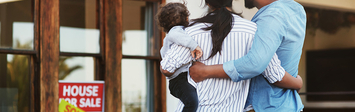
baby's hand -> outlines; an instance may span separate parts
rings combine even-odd
[[[196,60],[200,58],[201,57],[203,53],[201,48],[198,46],[197,46],[195,50],[191,51],[191,54],[193,58],[195,58]],[[196,59],[195,57],[195,53],[196,55]]]

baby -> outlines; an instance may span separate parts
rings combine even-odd
[[[160,51],[162,59],[161,64],[161,70],[164,74],[169,80],[169,88],[170,92],[174,97],[179,98],[184,105],[183,112],[196,112],[198,105],[198,99],[197,95],[196,90],[192,85],[188,83],[187,74],[188,68],[178,68],[182,66],[167,65],[165,62],[167,61],[171,61],[166,55],[170,47],[173,43],[189,48],[191,52],[192,57],[196,59],[200,58],[202,55],[202,50],[198,45],[196,41],[185,32],[184,28],[189,25],[188,16],[189,16],[189,12],[184,4],[180,3],[168,3],[160,9],[157,15],[157,19],[159,26],[163,28],[163,29],[167,34],[164,40],[163,46]]]

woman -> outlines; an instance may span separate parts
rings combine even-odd
[[[232,0],[205,0],[205,2],[213,11],[201,18],[193,20],[189,27],[184,30],[196,41],[203,51],[203,54],[199,61],[206,65],[224,64],[223,63],[231,60],[235,60],[247,54],[251,47],[256,29],[256,24],[248,20],[241,18],[239,14],[231,12]],[[188,80],[196,89],[199,101],[198,111],[203,112],[213,112],[217,111],[224,112],[242,112],[244,108],[248,93],[250,80],[245,80],[238,82],[234,82],[229,78],[210,78],[196,84],[188,75]],[[161,61],[169,62],[161,65],[163,69],[165,66],[172,66],[176,69],[184,68],[188,67],[187,63],[191,62],[193,59],[188,48],[175,44],[173,44],[167,54],[171,57],[169,61],[163,60]],[[264,77],[269,80],[275,80],[270,78],[267,73],[271,73],[279,79],[282,79],[284,72],[276,73],[278,72],[265,72]],[[267,70],[271,67],[281,67],[280,63],[276,55],[272,58],[276,60],[271,62]],[[181,112],[183,108],[183,103],[180,102],[176,111]],[[170,73],[164,69],[161,71],[165,74]]]

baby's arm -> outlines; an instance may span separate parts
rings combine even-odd
[[[161,64],[161,68],[160,69],[163,74],[168,77],[171,77],[177,69],[184,65],[189,63],[192,59],[191,55],[189,53],[189,49],[186,47],[181,46],[176,44],[174,44],[170,47],[172,48],[168,50],[165,56],[160,63]]]
[[[202,55],[202,50],[198,45],[196,41],[194,41],[192,37],[191,37],[187,34],[186,33],[183,29],[179,28],[173,28],[172,30],[171,28],[171,32],[170,30],[167,36],[166,35],[167,40],[174,43],[185,47],[190,48],[190,50],[193,58],[194,57],[195,59],[195,52],[196,54],[196,59],[200,58]]]

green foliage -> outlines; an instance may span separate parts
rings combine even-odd
[[[30,97],[30,83],[29,64],[29,57],[25,55],[14,55],[12,60],[8,62],[7,63],[7,81],[6,79],[7,84],[7,88],[17,88],[18,92],[13,99],[17,100],[18,101],[17,105],[18,109],[18,112],[28,112],[30,108],[29,109]],[[21,45],[19,41],[18,40],[16,41],[17,45],[16,48],[20,48],[20,49],[24,48],[25,49],[30,49],[31,47],[31,43],[33,42],[28,42],[24,44]]]
[[[29,112],[30,96],[30,77],[29,70],[30,72],[29,65],[29,56],[23,55],[13,55],[13,57],[11,61],[7,62],[7,71],[6,88],[15,88],[19,89],[17,95],[13,95],[16,97],[9,99],[15,99],[12,101],[18,101],[17,103],[17,111],[20,112]],[[79,65],[78,65],[71,67],[70,67],[64,62],[67,60],[73,58],[71,57],[61,57],[59,60],[59,80],[63,80],[64,79],[74,71],[79,69],[83,67]],[[32,41],[22,44],[17,40],[16,43],[16,48],[21,49],[32,49],[31,47]],[[14,106],[16,106],[16,102],[14,102]],[[4,56],[8,56],[6,55],[1,55]],[[44,69],[46,68],[41,68]]]
[[[71,59],[73,58],[71,57],[60,57],[59,62],[59,75],[58,73],[59,77],[58,75],[59,80],[63,80],[68,76],[74,71],[82,68],[82,66],[78,65],[72,66],[74,67],[69,67],[65,62],[66,60]]]

